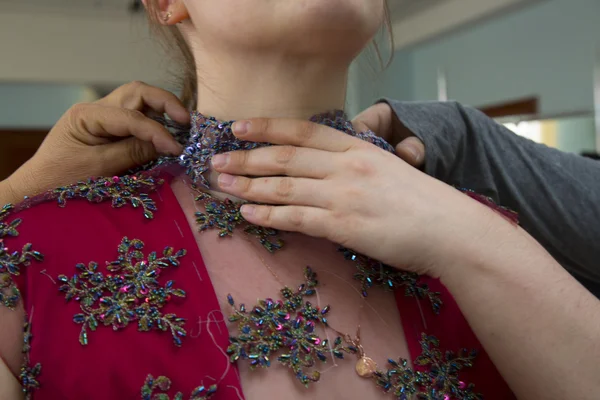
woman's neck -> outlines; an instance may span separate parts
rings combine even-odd
[[[304,57],[294,57],[278,54],[246,54],[240,55],[222,54],[209,56],[205,54],[198,57],[198,103],[197,110],[205,115],[210,115],[223,120],[229,120],[261,117],[282,118],[297,118],[306,119],[318,113],[344,107],[348,68],[348,64],[335,65],[331,59],[308,59]]]

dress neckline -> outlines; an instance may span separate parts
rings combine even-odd
[[[178,125],[169,124],[177,140],[184,146],[184,150],[177,162],[185,169],[193,184],[208,190],[210,186],[204,175],[209,169],[212,157],[217,154],[240,150],[250,150],[273,145],[269,143],[259,143],[240,140],[232,133],[232,127],[234,120],[225,121],[194,111],[191,115],[191,127],[186,129]],[[314,123],[326,126],[375,145],[389,152],[394,152],[393,147],[384,140],[371,131],[357,132],[345,112],[341,110],[334,110],[314,115],[309,120]]]

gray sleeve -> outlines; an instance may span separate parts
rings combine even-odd
[[[565,153],[531,141],[515,134],[478,111],[453,102],[407,103],[385,100],[391,105],[401,123],[424,142],[426,150],[425,172],[449,184],[468,189],[490,196],[499,204],[511,208],[520,214],[521,225],[547,249],[559,263],[597,293],[600,281],[600,162],[569,153]]]

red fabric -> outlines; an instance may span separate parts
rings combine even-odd
[[[441,352],[450,351],[457,352],[464,348],[470,350],[474,349],[478,351],[473,368],[464,368],[459,375],[462,382],[475,385],[475,393],[482,393],[485,400],[510,400],[516,398],[497,370],[470,327],[455,301],[444,285],[437,279],[422,277],[421,282],[427,284],[433,292],[439,292],[443,303],[440,313],[436,315],[433,311],[428,300],[419,300],[405,295],[403,290],[397,290],[396,297],[398,306],[412,361],[421,354],[420,340],[423,333],[434,336],[439,339]]]
[[[145,220],[141,210],[128,206],[118,209],[112,208],[110,202],[92,204],[84,200],[70,200],[64,210],[54,201],[44,203],[23,211],[17,216],[23,220],[19,228],[20,236],[4,241],[12,249],[20,248],[24,243],[30,243],[46,256],[44,262],[31,264],[20,278],[26,312],[32,315],[32,346],[30,354],[32,363],[42,363],[41,389],[35,391],[33,396],[35,400],[54,399],[140,399],[140,391],[148,374],[168,376],[172,381],[171,397],[180,390],[187,399],[195,387],[219,382],[219,394],[216,399],[238,399],[237,391],[242,392],[236,370],[223,352],[229,344],[226,323],[211,324],[210,329],[216,344],[211,339],[206,322],[212,312],[220,308],[197,246],[185,217],[168,185],[164,184],[158,192],[151,195],[159,209],[151,221]],[[81,346],[78,340],[81,326],[72,321],[73,315],[81,312],[79,303],[72,301],[66,304],[64,295],[46,274],[56,281],[58,275],[63,274],[69,277],[76,273],[75,264],[98,261],[100,271],[106,272],[104,262],[116,260],[118,246],[124,236],[145,242],[144,254],[154,251],[161,253],[164,247],[185,248],[188,252],[179,267],[166,269],[159,280],[162,284],[175,279],[175,286],[186,290],[187,298],[173,300],[163,309],[164,313],[172,312],[187,319],[185,327],[188,333],[180,349],[173,344],[170,332],[139,332],[136,322],[117,332],[101,324],[95,332],[89,332],[89,345]],[[223,321],[221,313],[215,312],[213,318]],[[204,322],[200,332],[199,318]]]
[[[110,201],[94,205],[85,200],[69,200],[65,208],[59,208],[55,201],[50,201],[19,212],[18,217],[23,220],[18,237],[4,240],[9,249],[19,249],[27,242],[46,256],[44,262],[31,264],[17,280],[23,295],[26,312],[31,316],[33,337],[30,355],[32,364],[41,363],[40,388],[34,392],[34,399],[140,399],[140,391],[148,374],[156,377],[164,375],[172,380],[171,397],[180,390],[186,399],[196,386],[219,383],[215,400],[239,399],[242,391],[237,370],[229,361],[224,352],[229,343],[227,327],[219,310],[219,305],[196,242],[184,215],[169,185],[165,184],[156,192],[151,194],[158,207],[153,220],[145,220],[141,210],[128,205],[118,209],[112,207]],[[176,347],[169,332],[139,332],[135,322],[117,332],[101,324],[95,332],[89,332],[89,344],[83,347],[78,341],[81,325],[73,323],[73,315],[81,313],[79,303],[73,301],[66,303],[64,295],[58,289],[57,277],[62,274],[70,277],[76,273],[75,264],[98,261],[99,270],[106,273],[105,262],[116,260],[118,246],[124,236],[145,242],[144,254],[154,251],[160,252],[167,246],[188,251],[179,268],[170,268],[161,274],[160,283],[175,280],[175,285],[188,293],[186,299],[174,299],[163,310],[187,319],[186,328],[188,335],[180,349]],[[434,315],[424,300],[421,307],[427,326],[425,330],[416,300],[398,293],[397,300],[412,359],[420,354],[419,340],[423,331],[439,338],[443,349],[457,350],[463,347],[481,349],[474,368],[464,372],[464,382],[472,383],[489,400],[514,398],[485,353],[449,293],[438,281],[430,280],[431,289],[442,292],[444,303],[441,315]],[[211,319],[219,322],[207,323]]]

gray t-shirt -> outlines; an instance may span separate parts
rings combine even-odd
[[[491,197],[499,204],[519,212],[521,226],[527,231],[566,269],[596,295],[600,297],[600,161],[588,159],[575,154],[565,153],[534,142],[515,134],[478,111],[455,102],[399,102],[392,100],[385,100],[391,105],[402,125],[424,142],[426,151],[425,172],[430,175],[451,185],[472,190]]]

